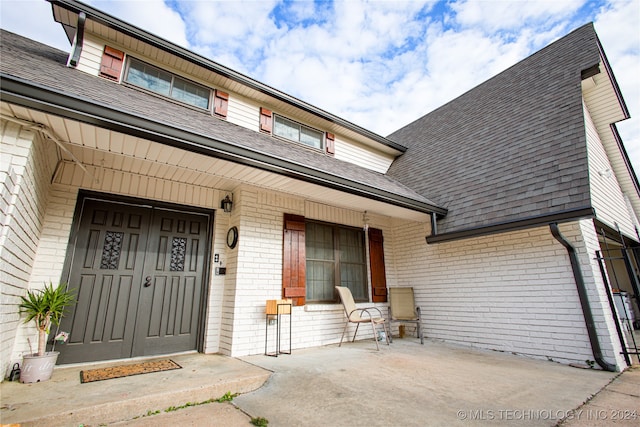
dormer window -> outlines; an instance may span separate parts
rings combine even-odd
[[[205,109],[209,109],[211,91],[207,88],[176,76],[160,69],[133,58],[129,58],[129,62],[125,78],[126,82],[154,92],[174,99],[184,103]]]
[[[274,119],[273,134],[296,142],[299,142],[317,149],[322,149],[323,137],[323,133],[319,131],[293,121],[274,114]]]

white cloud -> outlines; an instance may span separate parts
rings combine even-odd
[[[160,0],[126,1],[89,0],[91,5],[154,34],[191,49],[211,59],[380,134],[385,135],[447,102],[592,19],[615,73],[632,116],[640,115],[640,30],[640,0],[539,0],[517,1],[498,0],[430,1],[374,1],[356,0],[329,2],[283,1],[173,0],[166,3]],[[53,21],[50,4],[42,0],[1,0],[0,24],[5,28],[68,51],[69,45],[61,26]],[[640,172],[640,120],[635,117],[620,124],[619,128],[636,169]],[[28,1],[29,14],[22,12]]]
[[[54,22],[50,3],[40,0],[0,0],[0,24],[3,29],[25,36],[32,39],[44,42],[61,50],[68,51],[71,45],[66,36],[60,24]],[[28,9],[28,13],[24,12]]]
[[[451,3],[451,7],[456,13],[456,22],[463,26],[472,26],[493,33],[505,30],[517,30],[525,26],[536,24],[548,25],[549,22],[566,20],[581,7],[585,0],[538,0],[534,1],[524,0],[465,0]]]
[[[193,49],[203,55],[243,73],[250,73],[259,64],[263,61],[265,49],[271,40],[286,32],[286,29],[279,29],[270,18],[270,13],[278,2],[266,1],[192,1],[182,2],[178,5],[178,9],[184,20],[188,22],[188,35]]]
[[[317,17],[318,10],[315,6],[314,2],[308,1],[296,1],[291,4],[289,9],[289,13],[294,21],[301,21],[313,19]]]
[[[183,47],[190,47],[185,32],[186,25],[178,13],[165,4],[164,0],[128,0],[124,1],[102,0],[84,0],[84,2],[102,11],[115,16],[146,31],[170,41]]]

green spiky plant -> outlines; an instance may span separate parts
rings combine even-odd
[[[20,312],[26,315],[25,323],[34,321],[38,330],[38,350],[36,355],[41,356],[45,355],[46,349],[46,340],[52,324],[58,326],[64,314],[64,311],[67,306],[75,302],[75,296],[72,291],[66,289],[66,284],[62,283],[55,287],[51,282],[49,285],[45,285],[44,289],[31,290],[27,291],[27,295],[21,297]]]

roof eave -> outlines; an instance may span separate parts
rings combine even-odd
[[[423,213],[446,215],[447,210],[439,206],[379,189],[363,183],[354,181],[265,153],[252,150],[225,140],[198,134],[157,122],[108,106],[103,105],[8,75],[1,73],[2,85],[0,92],[2,100],[8,102],[107,129],[154,141],[160,143],[257,168],[334,189]]]

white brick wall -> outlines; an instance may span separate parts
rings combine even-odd
[[[616,334],[614,316],[611,310],[600,268],[595,256],[595,252],[600,249],[597,231],[593,225],[592,221],[582,220],[579,224],[582,240],[576,239],[575,245],[579,251],[583,274],[588,293],[588,297],[593,315],[601,349],[605,360],[623,367],[625,366],[624,357],[620,354],[622,349]]]
[[[223,330],[223,336],[230,338],[221,345],[225,353],[235,356],[264,353],[265,347],[265,300],[282,298],[282,265],[283,217],[284,213],[303,215],[308,218],[354,226],[363,226],[363,213],[310,202],[280,194],[245,186],[240,193],[234,192],[234,198],[240,205],[234,205],[234,216],[237,212],[241,219],[238,225],[240,236],[238,245],[229,266],[232,271],[227,277],[225,298],[229,298],[229,303],[225,302],[223,329],[232,326],[233,330]],[[291,317],[292,327],[292,348],[296,349],[324,345],[339,342],[345,322],[344,312],[341,304],[310,304],[303,307],[294,307]],[[369,225],[389,229],[389,221],[373,218]],[[269,352],[274,350],[275,326],[269,326]],[[370,328],[364,327],[358,331],[358,339],[371,338]],[[355,327],[350,326],[347,338],[352,337]],[[379,304],[380,309],[386,314],[386,304]],[[235,300],[235,312],[232,316],[233,306],[231,299]],[[287,332],[288,323],[283,323]],[[288,350],[288,341],[284,345]]]
[[[265,301],[281,297],[282,265],[282,222],[284,213],[299,214],[309,218],[353,226],[369,226],[383,229],[388,286],[415,286],[418,303],[423,307],[425,336],[457,343],[567,362],[593,360],[566,250],[551,235],[547,227],[445,243],[427,245],[428,224],[398,221],[353,210],[341,209],[249,186],[234,188],[234,208],[231,214],[216,211],[212,256],[219,253],[220,262],[212,265],[209,287],[204,350],[238,356],[264,353],[265,333]],[[135,176],[121,172],[93,170],[101,181],[94,182],[74,164],[64,163],[56,175],[55,184],[48,189],[50,202],[41,221],[41,231],[30,284],[59,279],[62,272],[78,189],[85,188],[178,203],[192,204],[215,209],[225,192],[196,186],[191,192],[158,190],[172,188],[179,184],[148,177],[144,186],[123,186],[116,183],[131,182]],[[341,305],[312,304],[292,310],[292,349],[338,343],[345,319]],[[561,226],[562,231],[580,251],[590,292],[594,294],[596,322],[603,338],[602,346],[608,361],[618,357],[615,342],[607,342],[606,329],[611,329],[611,322],[592,252],[597,248],[597,237],[588,221]],[[228,249],[225,243],[228,227],[239,227],[239,241],[235,249]],[[13,357],[26,350],[26,340],[18,338]],[[227,267],[227,274],[219,277],[214,274],[216,266]],[[371,338],[370,330],[362,327],[358,338]],[[348,338],[352,336],[354,327],[350,326]],[[378,305],[386,313],[385,304]],[[5,173],[4,182],[10,181]]]
[[[21,335],[17,333],[23,322],[19,313],[19,297],[25,294],[25,290],[31,286],[42,286],[43,282],[29,284],[33,262],[40,239],[51,176],[55,167],[57,157],[54,144],[43,141],[38,135],[13,123],[2,121],[2,127],[0,131],[0,198],[0,218],[2,227],[0,237],[0,355],[2,380],[14,363],[21,360],[12,353],[15,342],[21,339],[26,343],[26,334],[33,338],[36,331],[32,328],[23,328],[25,333]]]
[[[425,334],[429,337],[456,343],[569,363],[594,360],[566,249],[555,240],[547,227],[427,246],[425,236],[430,232],[427,224],[402,222],[367,214],[368,225],[383,229],[388,286],[413,286],[423,311]],[[282,217],[285,212],[304,215],[309,218],[356,226],[363,224],[363,213],[302,201],[246,186],[237,196],[240,234],[235,261],[231,261],[226,287],[228,293],[223,324],[224,352],[234,356],[263,353],[265,339],[265,300],[281,298]],[[595,261],[587,256],[587,248],[593,255],[598,241],[590,220],[561,226],[562,231],[580,252],[590,294],[606,360],[623,366],[607,331],[614,331],[604,292]],[[292,317],[292,349],[338,343],[345,320],[342,305],[309,304],[303,307],[294,307]],[[371,338],[371,331],[362,327],[358,338]],[[270,329],[269,351],[273,349],[274,330]],[[378,304],[381,308],[386,315],[386,304]],[[355,327],[350,327],[348,338],[352,336]],[[585,244],[583,234],[590,240]]]
[[[417,302],[422,308],[425,336],[465,345],[510,352],[567,363],[594,359],[589,342],[586,327],[566,249],[557,242],[546,227],[438,244],[426,245],[422,224],[402,224],[395,228],[394,253],[398,286],[414,286]],[[561,231],[579,250],[592,303],[608,362],[621,361],[612,351],[613,345],[605,336],[615,330],[610,322],[611,316],[602,297],[604,292],[601,279],[595,275],[597,267],[593,258],[597,242],[591,221],[561,225]],[[581,234],[585,233],[589,240],[586,245]]]
[[[138,176],[118,171],[90,168],[90,172],[101,179],[97,182],[73,163],[60,163],[54,182],[48,190],[49,202],[41,224],[42,231],[37,252],[33,261],[34,268],[29,280],[32,286],[39,286],[48,281],[60,282],[79,188],[151,199],[156,199],[176,203],[189,204],[212,209],[217,208],[223,193],[218,190],[192,186],[192,191],[171,191],[163,192],[158,189],[171,189],[179,184],[154,178],[145,178],[145,185],[120,185],[120,183],[131,183],[137,181]],[[212,259],[208,296],[208,301],[204,351],[210,353],[219,351],[222,296],[224,287],[225,276],[216,276],[213,269],[220,264],[214,264]],[[214,253],[220,254],[222,261],[226,259],[225,246],[228,217],[218,211],[214,220],[214,229],[212,257]],[[13,346],[13,358],[19,358],[22,352],[29,350],[26,338],[28,331],[18,325],[18,335],[16,344],[7,346],[10,352]],[[45,181],[50,182],[53,169],[52,167]],[[26,199],[36,200],[35,195]],[[47,157],[55,159],[55,153]]]

